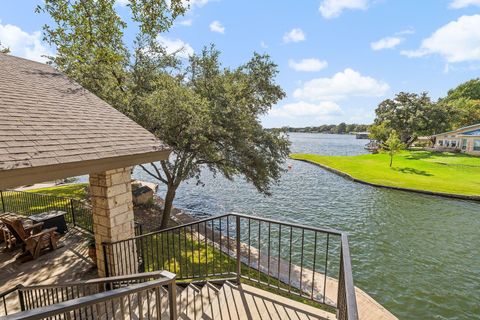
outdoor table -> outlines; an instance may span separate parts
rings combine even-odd
[[[37,223],[43,222],[43,228],[46,229],[56,227],[58,233],[65,234],[68,230],[65,219],[66,212],[62,211],[49,211],[29,216],[29,220],[30,219]]]

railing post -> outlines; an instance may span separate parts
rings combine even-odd
[[[5,204],[3,195],[3,191],[0,190],[0,195],[2,203],[2,208],[4,213],[6,212],[5,208]]]
[[[237,215],[236,218],[236,268],[237,284],[240,284],[241,274],[241,243],[240,234],[241,236],[240,227],[240,216]]]
[[[341,247],[340,250],[340,258],[339,275],[337,297],[337,319],[340,320],[347,320],[346,300],[345,293],[346,295],[345,288],[344,268],[343,263],[343,251]]]
[[[175,281],[171,281],[168,285],[168,293],[170,320],[176,320],[177,318],[177,310],[176,301],[177,297],[176,292],[176,283]]]
[[[74,227],[76,226],[76,222],[74,208],[73,199],[70,199],[71,210],[72,218],[72,223]]]
[[[105,242],[102,243],[102,247],[104,258],[104,263],[105,273],[105,277],[109,277],[109,265],[108,260],[107,247],[107,243]]]
[[[21,311],[25,311],[26,309],[25,305],[25,301],[23,293],[24,292],[20,289],[24,287],[22,285],[18,285],[17,287],[18,297],[19,295],[19,300]]]

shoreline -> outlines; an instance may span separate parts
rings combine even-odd
[[[296,161],[300,161],[314,165],[318,166],[328,171],[338,175],[348,180],[362,184],[371,186],[379,188],[383,188],[393,190],[410,192],[429,195],[434,196],[438,196],[447,198],[465,200],[471,201],[480,202],[480,196],[475,196],[456,194],[445,193],[425,190],[408,188],[391,186],[384,185],[370,182],[356,178],[347,173],[320,163],[304,159],[289,158]]]
[[[285,284],[290,283],[292,287],[303,291],[312,288],[312,292],[317,298],[325,296],[326,301],[331,305],[337,302],[338,279],[326,276],[322,273],[308,269],[286,261],[282,258],[274,257],[268,257],[265,253],[261,254],[258,249],[243,242],[241,242],[240,250],[241,262],[248,267],[252,269],[257,270],[269,276],[277,279]],[[355,286],[355,293],[357,300],[359,319],[366,320],[375,320],[379,319],[388,320],[398,320],[398,318],[366,292],[357,286]],[[233,238],[222,235],[223,242],[221,246],[208,237],[208,233],[213,231],[209,227],[198,235],[203,240],[206,238],[212,246],[233,258],[236,258],[235,247],[237,241]],[[177,212],[173,214],[171,218],[176,222],[182,224],[193,222],[201,220],[194,216],[189,214],[187,210],[176,208]],[[214,231],[216,240],[220,238],[220,234]],[[323,288],[321,279],[325,279],[326,287]],[[278,266],[278,269],[267,267],[270,265]],[[250,261],[248,258],[248,253],[250,253]],[[316,279],[315,283],[311,280]]]

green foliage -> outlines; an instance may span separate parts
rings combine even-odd
[[[448,130],[450,124],[449,113],[444,106],[433,103],[425,91],[420,94],[401,92],[396,95],[394,99],[386,99],[379,104],[376,110],[375,126],[383,125],[385,128],[378,128],[384,139],[384,133],[383,129],[391,130],[395,130],[398,134],[402,142],[409,146],[415,141],[418,136],[438,133]],[[385,141],[382,138],[377,140]]]
[[[88,189],[88,183],[76,183],[74,184],[70,184],[58,186],[42,188],[31,189],[26,192],[36,193],[66,198],[70,198],[82,200],[89,198]]]
[[[3,46],[1,42],[0,43],[0,53],[7,54],[11,53],[10,52],[10,51],[9,47],[7,47]]]
[[[49,59],[58,69],[113,106],[126,114],[130,114],[129,103],[131,98],[129,88],[131,84],[129,74],[130,66],[130,53],[127,48],[137,45],[138,39],[147,39],[148,43],[153,43],[157,34],[167,30],[171,25],[175,17],[184,13],[185,9],[183,5],[184,1],[178,0],[167,1],[163,0],[131,0],[129,5],[132,13],[129,25],[136,25],[140,29],[135,44],[128,44],[124,42],[123,31],[127,26],[127,22],[123,21],[115,10],[115,0],[45,0],[43,4],[38,6],[36,11],[48,14],[54,22],[52,26],[48,25],[43,26],[45,40],[56,47],[57,53]]]
[[[360,132],[364,132],[369,130],[369,125],[357,124],[349,124],[341,123],[338,125],[323,125],[316,127],[291,128],[284,128],[289,132],[300,132],[317,133],[338,134],[351,133]]]
[[[422,151],[403,151],[395,157],[395,169],[384,165],[389,158],[387,153],[369,154],[354,156],[326,156],[310,154],[292,154],[290,158],[308,161],[324,165],[348,174],[354,178],[378,185],[397,187],[461,195],[471,195],[480,196],[479,182],[480,178],[480,158],[463,154],[451,153],[442,153]]]
[[[219,61],[220,52],[213,47],[203,49],[202,54],[191,56],[189,65],[173,77],[161,68],[136,68],[143,78],[150,79],[151,90],[144,90],[146,85],[136,91],[140,104],[134,107],[135,120],[162,139],[173,148],[173,155],[169,161],[162,161],[159,166],[152,163],[152,169],[143,166],[146,172],[168,185],[162,226],[166,226],[175,192],[181,182],[193,178],[200,184],[201,169],[205,167],[215,173],[219,173],[228,179],[233,179],[237,176],[242,176],[256,187],[259,192],[269,195],[270,185],[279,179],[283,170],[281,165],[289,152],[289,141],[281,130],[266,130],[261,125],[259,117],[267,113],[271,106],[284,97],[284,92],[274,81],[277,71],[277,67],[268,56],[255,54],[248,62],[234,69],[222,67]],[[158,65],[160,60],[155,60],[155,55],[151,54],[141,57],[140,65]],[[154,59],[147,63],[145,59]]]
[[[461,127],[480,123],[480,78],[473,79],[461,84],[453,89],[449,90],[447,97],[441,99],[437,102],[432,102],[425,92],[420,94],[401,92],[396,95],[394,99],[387,99],[380,103],[376,111],[376,115],[375,124],[371,130],[373,137],[380,141],[385,141],[387,135],[391,130],[395,130],[399,133],[401,141],[408,146],[415,141],[418,136],[436,134]]]
[[[379,141],[386,141],[388,138],[392,129],[388,128],[385,122],[381,122],[383,123],[373,125],[370,127],[369,136],[372,139]]]
[[[162,227],[167,225],[176,190],[182,181],[192,178],[199,180],[201,169],[205,167],[230,179],[240,175],[255,186],[258,191],[268,195],[271,184],[279,179],[283,170],[281,165],[289,152],[289,142],[281,130],[264,130],[258,118],[266,114],[272,106],[286,95],[274,81],[279,70],[267,55],[254,54],[248,62],[234,69],[221,67],[220,52],[213,47],[205,48],[200,55],[191,56],[187,67],[173,55],[169,55],[156,41],[157,35],[170,27],[176,16],[184,13],[186,2],[182,0],[164,1],[130,0],[129,4],[132,14],[130,23],[138,27],[138,34],[132,46],[124,43],[123,30],[128,25],[116,13],[114,0],[47,0],[36,10],[50,14],[55,26],[44,26],[45,39],[51,44],[56,46],[58,54],[50,59],[58,68],[119,110],[128,115],[173,148],[173,154],[170,160],[155,164],[147,172],[167,185]],[[128,47],[134,47],[133,54],[129,53]]]
[[[480,100],[480,78],[475,78],[477,79],[472,79],[463,83],[459,85],[455,88],[448,91],[448,95],[443,99],[448,102],[459,99],[463,98],[475,100]]]
[[[480,123],[480,80],[479,78],[473,79],[461,84],[455,88],[450,90],[445,98],[439,100],[439,104],[446,106],[452,115],[452,122],[451,127],[454,129],[461,127]]]
[[[343,122],[341,123],[337,126],[337,132],[338,134],[342,134],[346,133],[347,126],[346,123]]]
[[[403,149],[404,149],[404,145],[400,140],[398,135],[395,130],[392,130],[389,135],[388,139],[384,143],[383,147],[387,152],[390,156],[390,167],[392,167],[394,155],[398,153]]]

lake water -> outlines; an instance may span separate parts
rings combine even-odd
[[[207,171],[202,177],[203,187],[193,182],[183,184],[178,190],[175,205],[181,208],[216,214],[234,211],[316,226],[325,226],[347,231],[349,235],[355,284],[366,291],[385,307],[401,319],[480,319],[480,204],[478,203],[376,188],[352,182],[310,164],[289,160],[293,168],[284,175],[279,184],[272,188],[273,197],[263,197],[241,179],[231,182],[220,177],[214,178]],[[365,153],[363,149],[366,140],[356,140],[353,136],[294,133],[290,135],[292,152],[316,153],[327,155],[353,155]],[[146,180],[152,180],[138,167],[134,176]],[[165,189],[160,185],[160,195],[164,195]]]

